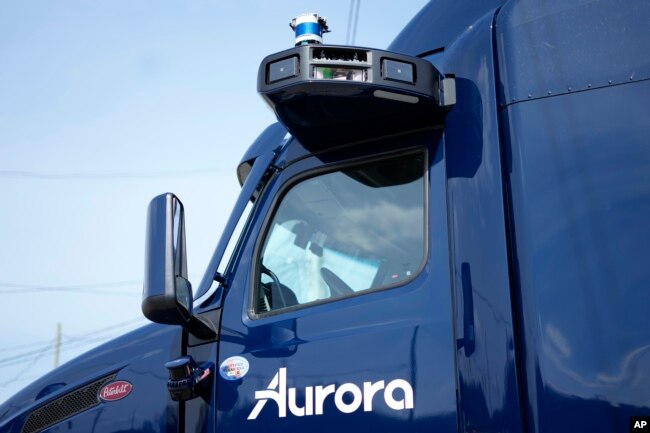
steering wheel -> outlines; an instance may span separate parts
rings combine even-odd
[[[330,270],[323,266],[320,270],[320,274],[322,278],[329,287],[331,296],[334,297],[345,296],[354,293],[354,290],[347,285],[343,280]]]
[[[287,302],[284,295],[281,284],[278,277],[269,269],[263,265],[261,265],[261,273],[268,275],[271,279],[271,284],[275,289],[275,293],[278,294],[280,299],[271,299],[271,304],[275,304],[276,301],[280,301],[281,305],[269,305],[273,309],[282,308],[288,306]]]

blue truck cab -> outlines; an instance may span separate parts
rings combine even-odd
[[[146,266],[142,310],[152,323],[94,349],[44,376],[0,406],[0,433],[69,432],[210,432],[365,431],[558,433],[645,431],[650,413],[650,37],[650,2],[633,0],[478,0],[470,2],[435,0],[426,5],[386,50],[320,44],[327,23],[315,13],[301,16],[291,23],[300,39],[297,46],[262,60],[257,89],[279,118],[248,148],[236,172],[243,187],[203,280],[193,289],[187,278],[183,206],[173,193],[154,197],[148,211]]]

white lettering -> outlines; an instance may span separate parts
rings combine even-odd
[[[315,386],[315,415],[323,415],[323,405],[326,397],[331,394],[335,392],[335,385],[329,385],[325,387],[319,386]]]
[[[357,410],[361,406],[363,399],[362,393],[360,389],[355,385],[351,383],[345,383],[339,387],[336,391],[335,396],[335,405],[341,412],[346,413],[351,413]],[[353,398],[351,403],[345,403],[342,396],[347,393],[352,393]]]
[[[368,412],[372,411],[372,404],[374,395],[379,391],[384,388],[384,380],[377,382],[373,383],[369,382],[364,382],[364,411]]]
[[[283,418],[287,416],[287,406],[292,415],[300,417],[304,416],[323,415],[325,402],[328,396],[334,394],[334,405],[341,413],[352,413],[358,410],[363,403],[363,412],[373,412],[373,398],[379,391],[384,390],[384,402],[390,409],[397,410],[414,409],[414,393],[410,383],[402,379],[396,379],[385,385],[385,381],[371,382],[363,382],[363,392],[358,385],[351,383],[343,383],[338,388],[333,384],[322,386],[306,386],[304,392],[304,407],[299,407],[298,402],[298,392],[296,388],[287,388],[287,373],[286,368],[280,368],[265,390],[255,391],[256,404],[248,417],[249,421],[257,418],[269,400],[273,400],[278,408],[278,417]],[[103,392],[116,392],[112,389]],[[398,388],[402,392],[397,392]]]
[[[249,415],[248,419],[256,419],[259,414],[266,403],[268,399],[275,401],[278,406],[278,416],[281,418],[286,417],[286,368],[280,368],[268,386],[266,390],[255,392],[255,399],[259,400],[253,410]],[[273,391],[277,387],[279,391]]]
[[[414,405],[413,392],[411,386],[407,381],[400,379],[396,379],[389,383],[384,390],[384,398],[387,405],[392,409],[396,410],[413,409]],[[399,388],[403,390],[404,396],[403,400],[396,400],[393,395],[394,391]]]
[[[126,384],[122,384],[117,386],[106,388],[102,391],[102,397],[104,398],[127,392],[127,387],[130,385]]]
[[[314,414],[313,403],[313,387],[309,386],[307,386],[305,392],[305,415],[310,416]]]
[[[297,406],[296,399],[296,388],[288,388],[288,399],[289,409],[292,414],[296,416],[308,416],[313,415],[313,387],[306,387],[305,392],[305,406],[301,408]]]

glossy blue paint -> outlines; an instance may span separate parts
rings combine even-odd
[[[29,411],[111,372],[135,385],[126,399],[102,404],[53,427],[49,431],[145,432],[316,431],[354,430],[464,432],[521,432],[626,431],[629,416],[650,414],[648,371],[650,367],[650,291],[646,290],[650,275],[650,147],[648,143],[650,72],[646,51],[650,43],[648,2],[547,0],[543,2],[490,0],[467,2],[434,0],[409,24],[390,47],[392,51],[423,55],[444,73],[456,74],[457,101],[442,130],[425,131],[313,153],[296,140],[284,141],[285,130],[279,123],[266,129],[242,158],[246,182],[198,292],[207,293],[239,217],[253,196],[255,207],[227,268],[223,288],[196,307],[206,315],[223,306],[219,343],[184,338],[179,327],[150,325],[100,347],[40,379],[0,407],[0,432],[19,433]],[[403,146],[425,146],[428,150],[428,255],[423,271],[402,286],[259,318],[248,315],[257,243],[283,187],[298,175]],[[287,388],[297,389],[297,405],[304,405],[307,387],[367,383],[404,379],[414,386],[414,410],[392,411],[378,393],[373,400],[373,411],[339,412],[329,396],[322,415],[279,417],[278,406],[269,400],[254,421],[247,419],[257,402],[254,392],[275,389],[271,381],[284,368]],[[211,393],[182,404],[169,400],[165,363],[185,352],[198,361],[219,364],[231,356],[245,356],[251,368],[244,378],[232,381],[213,373]]]
[[[507,0],[474,0],[470,1],[446,0],[431,0],[409,23],[389,46],[389,50],[406,54],[419,56],[434,51],[442,51],[453,44],[461,36],[466,33],[471,33],[473,24],[487,14],[504,4]],[[442,72],[454,72],[441,70]]]
[[[457,103],[448,116],[445,123],[446,168],[452,280],[455,303],[455,326],[457,342],[457,367],[461,431],[502,432],[522,432],[514,339],[515,332],[511,309],[507,243],[501,178],[501,157],[499,141],[498,108],[496,101],[494,54],[492,40],[492,23],[496,10],[492,10],[471,25],[471,31],[465,32],[445,50],[444,55],[432,58],[442,70],[455,73],[457,86]]]
[[[374,153],[405,146],[424,145],[430,149],[430,202],[437,204],[429,208],[430,244],[428,261],[421,274],[404,286],[256,319],[248,315],[252,263],[258,238],[254,236],[248,239],[224,303],[219,363],[232,356],[244,356],[250,363],[250,372],[239,381],[218,380],[217,422],[219,431],[281,431],[292,430],[323,431],[359,429],[378,431],[391,431],[409,429],[448,432],[456,431],[456,411],[451,309],[448,266],[447,231],[444,190],[445,176],[439,132],[432,132],[414,136],[404,136],[370,145]],[[306,386],[351,383],[363,388],[363,382],[390,381],[400,378],[414,384],[415,410],[396,411],[389,409],[379,396],[373,399],[373,412],[356,411],[346,414],[335,409],[331,395],[326,401],[323,416],[279,416],[277,405],[272,401],[267,403],[257,419],[247,419],[256,404],[255,391],[265,390],[280,368],[287,368],[287,386],[298,389],[299,406],[303,404]],[[271,181],[255,215],[251,233],[262,233],[265,221],[274,204],[274,198],[281,187],[295,176],[309,170],[322,169],[324,163],[343,162],[368,153],[369,146],[358,147],[300,160],[290,165]]]
[[[170,399],[166,389],[167,373],[163,363],[180,355],[182,344],[180,327],[153,325],[143,327],[109,342],[65,364],[33,383],[0,406],[0,431],[4,433],[21,433],[27,415],[37,408],[77,388],[113,373],[117,373],[115,380],[125,380],[133,384],[132,392],[121,400],[101,403],[93,408],[65,420],[46,431],[67,432],[116,432],[120,431],[143,432],[176,431],[178,426],[178,404]]]
[[[561,0],[550,0],[542,1],[523,0],[510,2],[500,11],[497,23],[497,34],[502,104],[508,104],[513,102],[586,90],[650,78],[650,63],[647,55],[650,44],[648,25],[650,18],[650,2],[644,1],[609,0],[605,1]]]
[[[263,154],[274,151],[277,148],[282,144],[287,132],[286,128],[281,123],[275,123],[268,126],[248,148],[242,158],[238,166],[238,177],[241,185],[243,185],[245,178],[249,173],[256,159]]]
[[[648,289],[650,246],[650,149],[648,138],[650,80],[512,105],[505,111],[504,128],[507,132],[508,174],[521,327],[529,432],[567,432],[579,430],[594,432],[626,431],[629,415],[650,414],[650,402],[648,398],[650,362],[650,293]]]
[[[650,413],[647,372],[650,368],[650,320],[646,310],[650,303],[648,259],[650,255],[650,148],[648,144],[650,85],[650,64],[645,53],[650,42],[646,24],[650,18],[650,5],[646,2],[610,2],[548,1],[541,5],[527,0],[509,4],[499,13],[496,36],[499,49],[501,105],[505,107],[502,124],[510,236],[516,313],[520,324],[518,345],[527,428],[529,432],[626,431],[629,416]]]

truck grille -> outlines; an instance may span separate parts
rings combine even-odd
[[[21,433],[36,433],[61,421],[73,416],[99,404],[98,393],[102,386],[111,381],[115,378],[116,374],[112,374],[68,393],[40,407],[29,414],[23,427]]]

